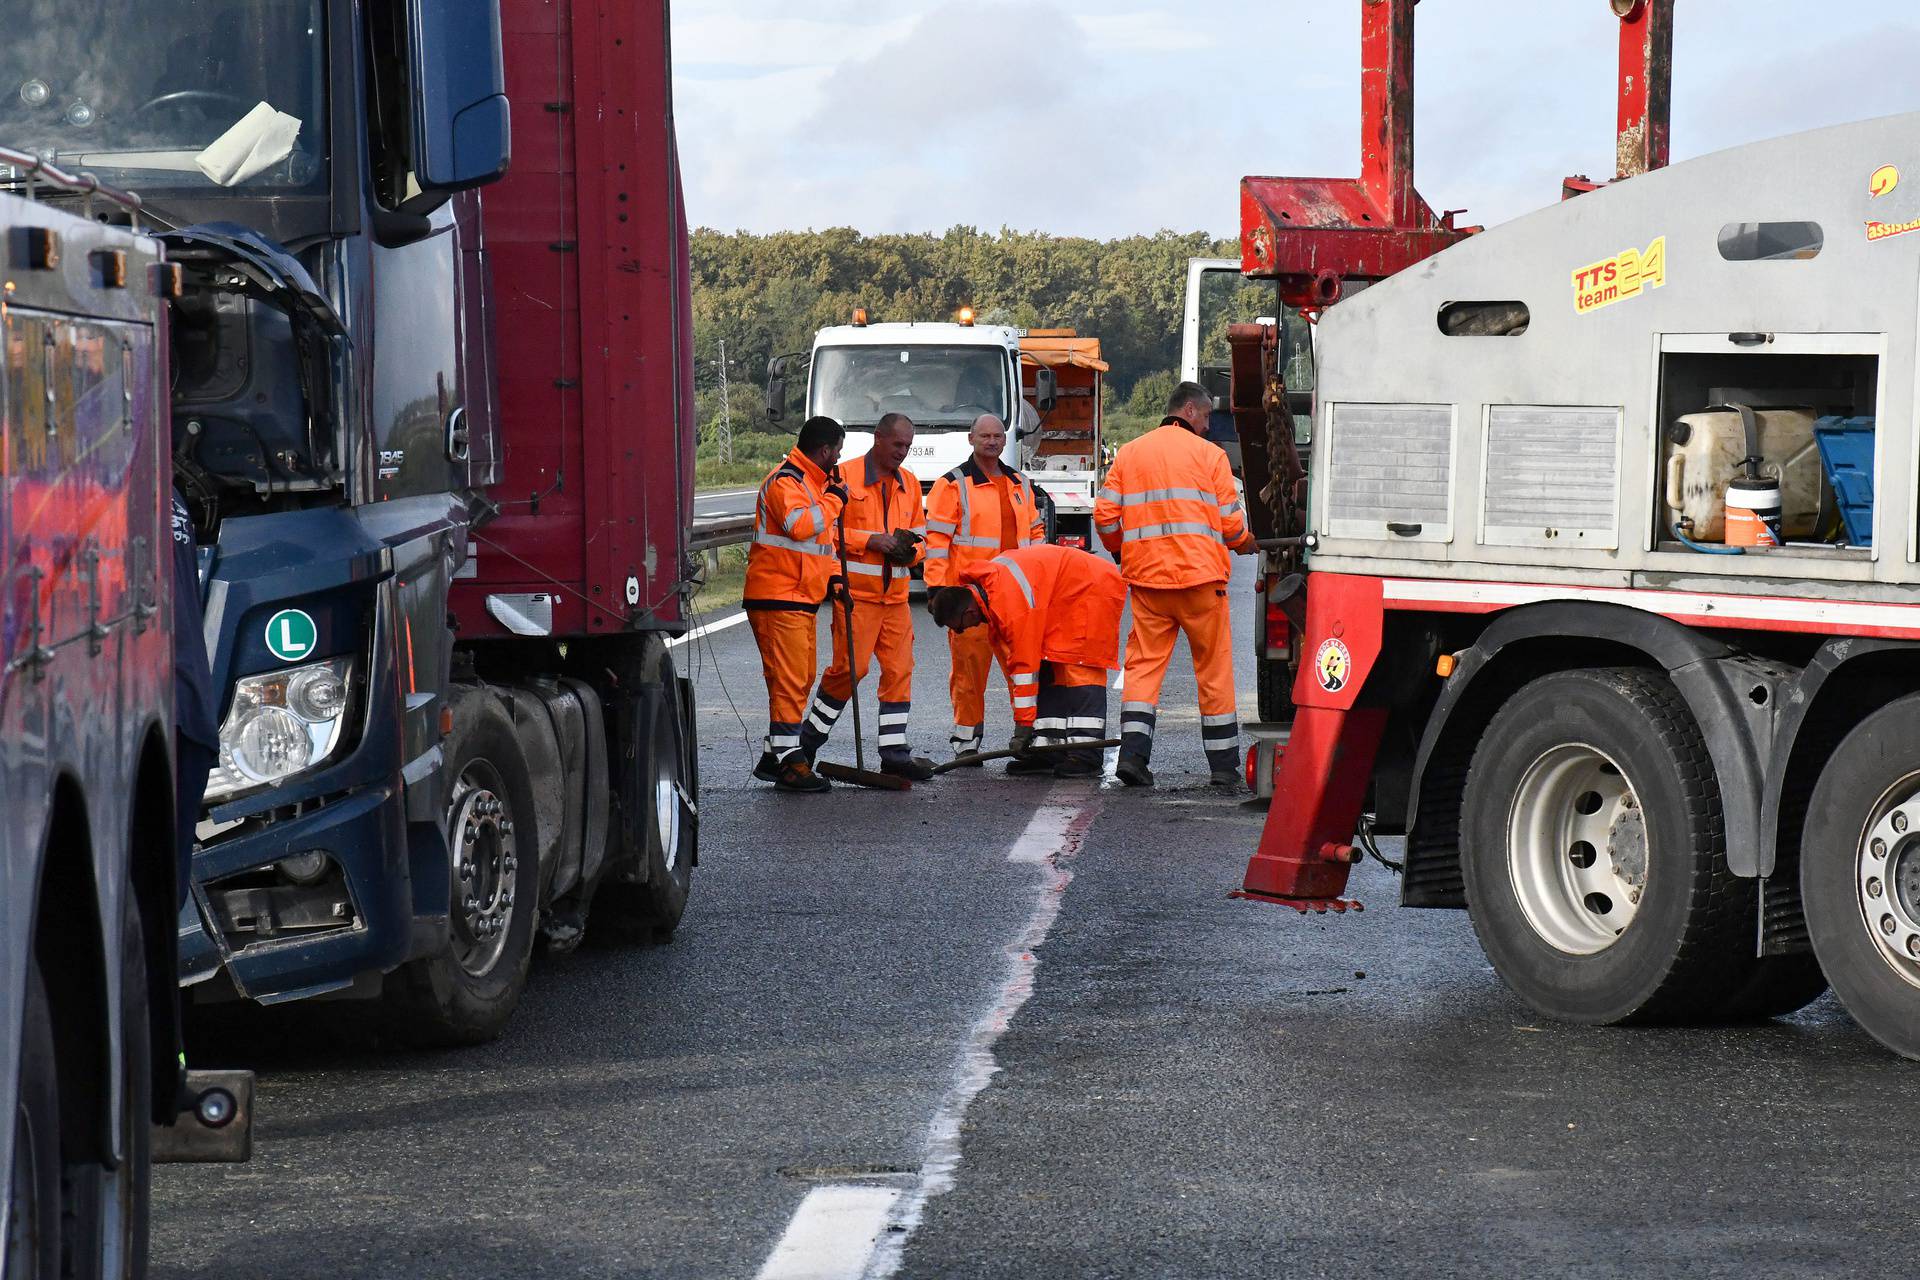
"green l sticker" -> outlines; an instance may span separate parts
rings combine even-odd
[[[281,661],[292,662],[311,655],[317,643],[317,627],[310,615],[300,609],[285,609],[274,614],[267,623],[265,638],[270,652]]]

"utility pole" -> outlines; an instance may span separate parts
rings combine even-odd
[[[720,408],[721,417],[718,434],[719,456],[721,462],[730,464],[732,460],[732,439],[729,396],[729,383],[725,343],[724,338],[719,341],[719,364],[721,399]]]

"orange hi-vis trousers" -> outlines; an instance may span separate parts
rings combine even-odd
[[[980,626],[962,631],[949,631],[950,665],[950,696],[953,713],[951,744],[956,754],[978,751],[982,745],[985,699],[990,674],[995,662],[989,628]]]
[[[801,750],[801,722],[806,712],[807,698],[816,666],[816,618],[814,610],[809,609],[748,608],[747,617],[762,659],[770,717],[765,749],[781,761]]]
[[[832,659],[820,679],[811,708],[800,731],[800,745],[810,758],[829,737],[848,700],[855,680],[863,678],[876,656],[880,667],[878,740],[881,758],[905,759],[911,756],[907,730],[911,712],[911,680],[913,669],[913,622],[910,604],[905,600],[889,603],[855,599],[853,606],[852,625],[854,649],[851,665],[845,642],[846,628],[841,604],[829,600],[832,616]]]
[[[1122,752],[1150,758],[1160,690],[1178,634],[1187,636],[1197,679],[1203,742],[1210,770],[1239,768],[1238,729],[1232,658],[1229,599],[1224,582],[1174,589],[1131,587],[1132,626],[1125,656],[1121,724]]]

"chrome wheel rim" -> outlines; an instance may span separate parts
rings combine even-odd
[[[512,923],[518,862],[515,827],[500,774],[488,761],[481,759],[470,762],[455,784],[449,825],[453,870],[452,950],[456,960],[471,976],[484,977],[494,969],[504,951]]]
[[[1631,782],[1615,761],[1589,744],[1566,744],[1545,752],[1527,768],[1516,791],[1508,822],[1508,869],[1516,897],[1529,924],[1545,943],[1569,955],[1594,955],[1612,946],[1633,922],[1644,898],[1649,870],[1648,843],[1644,813]]]
[[[670,751],[656,751],[654,815],[665,867],[669,872],[676,869],[680,856],[682,810],[678,772],[677,753]]]
[[[1905,982],[1920,987],[1920,773],[1909,774],[1887,790],[1873,806],[1856,849],[1855,872],[1856,899],[1864,926],[1880,955]]]

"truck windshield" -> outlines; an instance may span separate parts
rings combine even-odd
[[[0,144],[31,151],[66,168],[91,170],[110,183],[135,188],[226,187],[285,191],[323,184],[326,154],[324,0],[150,0],[134,6],[122,0],[8,0],[11,34],[0,46]]]
[[[821,347],[814,354],[810,385],[810,413],[833,417],[845,426],[871,426],[891,411],[905,413],[918,426],[970,426],[979,415],[987,412],[1008,420],[1008,357],[1002,348],[986,346],[888,346]]]

